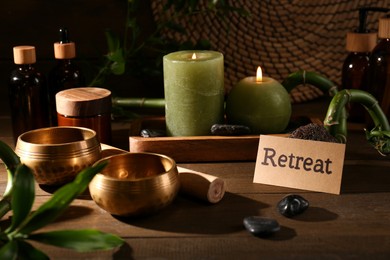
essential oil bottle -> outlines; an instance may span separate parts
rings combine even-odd
[[[389,9],[376,7],[364,7],[359,9],[359,23],[357,28],[352,32],[348,32],[346,36],[346,49],[348,54],[343,64],[342,71],[342,89],[353,89],[368,90],[368,80],[369,62],[372,50],[374,49],[377,43],[377,32],[372,32],[368,30],[366,25],[367,17],[369,11],[385,12]],[[350,104],[348,112],[349,113],[348,120],[352,122],[363,123],[366,121],[366,111],[360,104]]]
[[[85,86],[85,80],[80,68],[75,64],[74,60],[76,56],[76,48],[75,43],[69,40],[69,34],[67,28],[60,28],[59,31],[60,41],[54,43],[54,55],[57,62],[54,68],[50,71],[49,78],[50,101],[51,105],[51,125],[57,125],[57,120],[55,100],[55,95],[60,91],[73,88],[81,87]]]
[[[11,110],[12,124],[14,140],[16,141],[19,135],[27,131],[35,129],[49,126],[49,106],[47,84],[44,76],[35,68],[36,58],[35,46],[17,46],[13,48],[14,62],[17,66],[17,68],[11,72],[9,83],[9,99]]]
[[[390,16],[388,15],[384,17],[379,19],[378,34],[379,42],[374,49],[370,57],[369,74],[368,91],[375,96],[380,104],[383,111],[390,118]]]

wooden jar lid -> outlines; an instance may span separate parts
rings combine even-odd
[[[90,116],[94,116],[111,112],[111,92],[107,89],[92,87],[84,87],[82,88],[74,88],[61,91],[56,94],[56,107],[57,113],[67,116],[82,117]]]
[[[390,38],[390,18],[388,17],[383,17],[379,19],[378,32],[378,37],[382,39],[389,38]]]
[[[56,42],[55,44],[54,42],[54,55],[56,59],[71,59],[76,57],[75,42],[65,43]]]
[[[34,64],[36,61],[36,56],[35,47],[33,46],[15,46],[14,48],[13,46],[14,63],[17,64]]]
[[[349,32],[348,34],[347,32],[346,46],[346,50],[350,52],[371,52],[376,45],[377,41],[377,34],[375,33],[357,33]]]

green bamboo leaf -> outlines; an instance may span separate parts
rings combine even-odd
[[[0,201],[0,219],[11,210],[11,205],[10,198],[5,198],[3,197]]]
[[[0,259],[11,259],[9,260],[17,259],[17,254],[18,248],[16,240],[12,240],[3,245],[0,249]]]
[[[116,49],[115,51],[111,52],[107,55],[107,59],[114,62],[124,62],[125,59],[123,51],[121,48]]]
[[[22,234],[29,234],[34,231],[50,223],[60,216],[73,200],[83,192],[87,188],[89,183],[95,175],[101,171],[105,167],[108,162],[102,162],[93,167],[89,167],[81,171],[76,177],[74,181],[65,185],[56,191],[49,200],[40,206],[24,223],[17,231]]]
[[[26,242],[22,240],[11,240],[1,247],[0,252],[0,259],[15,260],[28,260],[32,259],[37,260],[45,260],[49,259],[49,257],[41,251],[33,247],[33,246]]]
[[[106,30],[105,33],[107,43],[108,47],[109,53],[116,52],[116,50],[120,48],[120,41],[118,36],[114,34],[111,30]]]
[[[34,247],[30,244],[22,240],[16,240],[18,247],[17,254],[17,258],[15,259],[21,260],[25,259],[26,260],[34,259],[35,260],[48,260],[49,258],[46,254]]]
[[[14,152],[12,148],[2,141],[0,139],[0,158],[3,162],[7,170],[8,178],[6,189],[5,189],[3,197],[6,197],[10,195],[12,186],[13,178],[16,168],[20,163],[20,159],[16,153]]]
[[[14,171],[19,164],[20,164],[20,160],[16,153],[12,150],[12,148],[2,141],[0,139],[0,159],[2,160],[6,167]]]
[[[370,131],[369,131],[365,129],[367,142],[368,141],[375,149],[377,149],[380,154],[385,156],[390,154],[390,131],[383,131],[381,130],[382,126],[376,126],[375,128]]]
[[[111,70],[114,75],[120,75],[124,74],[125,70],[125,61],[121,61],[123,62],[113,62],[110,67]]]
[[[105,250],[112,249],[121,245],[124,243],[124,240],[117,236],[112,234],[102,232],[97,230],[89,229],[82,230],[64,230],[33,234],[34,235],[29,236],[29,239],[43,243],[55,246],[73,249],[80,252],[84,252],[98,250]]]
[[[12,232],[14,230],[24,221],[29,214],[33,204],[35,196],[35,183],[33,174],[30,168],[23,164],[20,164],[16,170],[15,177],[13,183],[13,193],[11,201],[12,209],[13,213],[11,226],[6,230],[6,233]]]
[[[390,138],[390,131],[389,130],[387,131],[382,131],[382,134],[387,137]]]

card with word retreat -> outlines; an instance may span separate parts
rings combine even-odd
[[[258,183],[321,192],[335,194],[340,194],[343,167],[345,151],[345,144],[305,140],[265,135],[261,135],[260,138],[255,171],[253,182]]]

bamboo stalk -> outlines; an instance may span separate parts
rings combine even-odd
[[[123,107],[136,108],[153,108],[164,109],[165,107],[165,99],[163,98],[133,98],[117,97],[113,97],[112,100],[112,104],[115,105]]]
[[[311,72],[303,70],[300,70],[289,75],[282,83],[282,84],[286,89],[289,92],[294,88],[299,85],[305,84],[309,84],[316,87],[325,93],[332,97],[338,93],[338,89],[336,85],[325,77],[315,72]],[[347,120],[346,122],[347,114],[346,110],[344,107],[339,110],[339,117],[344,119],[328,129],[331,135],[335,136],[339,141],[345,143],[347,135],[346,128],[347,130]]]
[[[346,124],[346,117],[342,114],[347,103],[358,103],[364,106],[373,120],[375,125],[374,129],[370,131],[366,131],[366,136],[368,141],[382,154],[390,154],[390,126],[386,116],[380,106],[376,98],[366,91],[354,89],[346,89],[337,93],[333,98],[329,106],[324,122],[324,126],[337,138],[341,141],[345,142],[346,140],[347,129]],[[339,127],[341,124],[343,127]]]
[[[339,120],[343,120],[340,113],[343,107],[348,103],[358,103],[364,106],[369,113],[375,124],[375,126],[381,126],[382,130],[390,130],[390,127],[386,116],[382,110],[376,98],[366,91],[354,89],[346,89],[339,92],[332,100],[329,106],[324,123],[325,123],[325,126],[330,127],[335,124],[339,124]]]
[[[337,92],[337,87],[334,83],[318,73],[301,70],[296,72],[289,75],[282,83],[282,84],[286,89],[289,92],[294,88],[299,85],[305,84],[309,84],[314,86],[318,88],[325,93],[329,94],[330,96],[334,96]],[[151,98],[139,97],[135,98],[119,97],[113,97],[112,104],[123,107],[136,108],[165,108],[165,98]]]
[[[282,84],[286,89],[289,92],[294,88],[299,85],[309,84],[314,86],[318,88],[323,92],[329,95],[329,96],[333,96],[338,92],[337,87],[333,82],[321,75],[315,72],[305,71],[306,70],[301,70],[290,74],[287,78],[283,80]]]

